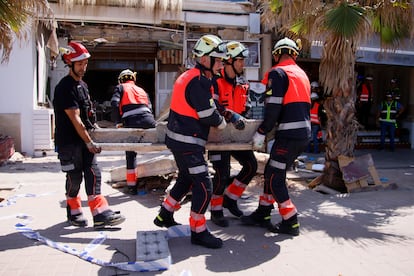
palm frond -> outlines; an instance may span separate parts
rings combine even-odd
[[[325,18],[325,25],[327,29],[337,35],[343,36],[347,38],[352,37],[358,35],[361,26],[365,20],[365,9],[362,8],[356,5],[349,4],[344,2],[337,7],[330,10],[326,13]]]
[[[414,21],[413,17],[413,3],[410,4],[397,1],[393,3],[390,1],[385,1],[380,5],[378,5],[376,9],[371,13],[372,21],[373,28],[375,33],[378,33],[381,39],[383,49],[384,48],[396,48],[402,40],[410,36],[411,31],[411,37],[414,33],[413,26]]]

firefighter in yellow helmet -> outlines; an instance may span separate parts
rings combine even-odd
[[[210,202],[212,185],[209,175],[207,162],[204,157],[205,149],[210,127],[215,127],[222,129],[226,126],[226,122],[217,109],[212,96],[212,79],[223,67],[223,60],[226,56],[226,45],[220,38],[214,35],[203,35],[196,43],[193,49],[193,54],[196,60],[196,65],[179,76],[174,85],[173,89],[166,133],[165,143],[174,156],[178,169],[178,176],[175,184],[162,204],[161,210],[154,220],[155,225],[162,227],[169,227],[177,224],[173,217],[173,213],[180,208],[180,202],[187,193],[192,190],[191,208],[189,222],[191,230],[191,243],[210,248],[222,248],[222,240],[212,235],[207,228],[205,214]]]
[[[136,73],[129,69],[125,69],[119,74],[118,81],[119,84],[115,87],[113,95],[111,99],[111,105],[117,112],[113,113],[117,115],[116,122],[118,127],[133,128],[140,128],[144,129],[153,128],[157,125],[153,114],[151,101],[146,91],[142,88],[136,85]],[[136,195],[137,193],[137,182],[136,159],[137,153],[134,151],[125,151],[126,161],[126,170],[127,190],[129,194]]]
[[[257,169],[257,162],[253,150],[244,150],[242,151],[209,151],[209,158],[213,165],[215,172],[213,179],[213,191],[212,198],[210,203],[211,217],[212,222],[219,226],[226,227],[229,225],[229,221],[224,217],[223,211],[223,207],[228,209],[234,216],[239,217],[244,213],[238,208],[237,201],[241,196],[245,189],[256,173]],[[245,127],[245,121],[244,117],[248,110],[248,96],[249,84],[243,77],[243,73],[245,60],[249,55],[249,51],[242,43],[235,41],[231,41],[226,44],[228,56],[219,77],[215,78],[215,83],[214,98],[221,113],[225,117],[227,122],[231,122],[236,129],[243,130]],[[230,176],[230,161],[231,157],[235,158],[243,168],[232,180]]]

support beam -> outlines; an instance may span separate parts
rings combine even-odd
[[[108,128],[97,129],[90,132],[92,139],[102,147],[102,150],[113,151],[124,151],[128,150],[141,152],[158,151],[166,150],[167,149],[164,143],[165,139],[166,128],[167,122],[160,122],[155,129],[145,129],[123,128],[118,129]],[[252,145],[251,140],[258,127],[261,122],[260,120],[247,120],[245,129],[241,131],[240,130],[236,130],[232,124],[228,124],[224,130],[219,130],[215,128],[211,128],[210,133],[206,147],[209,150],[252,150]]]

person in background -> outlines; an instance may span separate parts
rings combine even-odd
[[[357,90],[358,98],[357,106],[358,110],[358,117],[359,123],[366,129],[370,128],[369,127],[369,120],[371,109],[373,93],[373,86],[372,84],[373,78],[371,75],[367,75],[369,76],[366,76],[358,91]]]
[[[88,205],[93,216],[94,228],[99,229],[108,226],[115,226],[125,221],[125,217],[118,212],[112,211],[109,207],[108,201],[101,193],[101,172],[97,164],[96,155],[101,152],[101,148],[96,145],[91,138],[88,132],[92,130],[96,127],[93,109],[87,85],[82,79],[86,72],[89,58],[91,56],[86,48],[82,44],[75,42],[69,42],[68,47],[59,49],[63,52],[63,61],[69,68],[69,74],[62,78],[55,88],[53,103],[55,118],[55,144],[62,171],[66,173],[66,190],[67,218],[69,223],[78,227],[83,227],[87,226],[87,220],[83,215],[80,194],[79,196],[80,186],[83,178],[88,199]]]
[[[177,224],[173,217],[173,213],[180,208],[180,203],[190,190],[192,191],[191,208],[189,221],[191,232],[191,243],[209,248],[220,248],[223,244],[222,240],[211,234],[207,228],[205,214],[211,199],[212,183],[209,175],[207,162],[204,157],[210,127],[225,128],[226,122],[217,109],[212,96],[212,79],[223,67],[223,60],[226,56],[226,44],[218,37],[214,35],[204,35],[196,43],[192,51],[196,61],[196,65],[179,76],[175,82],[173,88],[165,140],[165,144],[172,152],[178,168],[178,174],[176,182],[164,200],[159,213],[154,220],[154,224],[160,227],[170,227]]]
[[[385,137],[388,131],[390,142],[390,151],[395,151],[395,134],[397,126],[397,120],[401,115],[404,111],[404,108],[401,103],[393,99],[393,95],[389,92],[385,95],[385,101],[382,101],[378,108],[377,119],[379,120],[381,133],[380,144],[379,150],[383,150],[385,146]]]
[[[393,96],[394,100],[399,101],[400,101],[401,95],[400,89],[399,87],[397,78],[392,78],[390,81],[390,87],[389,91]]]
[[[311,143],[313,147],[313,153],[317,154],[320,152],[319,147],[319,141],[322,137],[322,131],[321,124],[323,112],[323,107],[321,103],[320,105],[319,98],[319,84],[316,80],[311,83],[311,108],[310,113],[311,125],[311,129],[312,139],[308,146],[307,152],[312,152]]]
[[[213,191],[210,204],[211,218],[212,222],[219,226],[226,227],[229,225],[229,221],[224,217],[223,211],[223,207],[228,209],[234,216],[239,217],[244,213],[238,208],[237,201],[240,197],[249,183],[255,175],[257,170],[257,162],[253,150],[243,150],[241,151],[209,151],[208,155],[215,171],[213,179]],[[249,51],[242,43],[235,41],[231,41],[226,44],[228,57],[224,63],[224,68],[221,72],[220,77],[214,79],[215,81],[213,85],[215,88],[214,98],[219,111],[225,117],[227,122],[233,124],[236,129],[241,130],[245,128],[244,116],[247,110],[249,84],[242,76],[244,68],[244,60],[248,57]],[[240,164],[242,168],[238,174],[232,179],[230,177],[231,164],[230,163],[231,157],[235,158]]]
[[[115,87],[111,102],[112,107],[116,110],[116,127],[135,128],[140,128],[144,129],[153,128],[157,125],[153,115],[151,102],[149,97],[145,90],[136,85],[136,73],[129,69],[125,69],[119,74],[118,81],[119,84]],[[137,195],[137,188],[136,159],[137,153],[134,151],[125,151],[126,161],[126,179],[128,192],[133,195]]]
[[[245,225],[258,225],[276,233],[281,233],[295,236],[299,235],[299,226],[297,210],[290,198],[286,183],[286,172],[292,165],[294,161],[306,148],[311,137],[310,108],[310,83],[306,74],[296,63],[296,59],[299,53],[299,46],[292,40],[288,38],[283,38],[276,43],[273,49],[272,54],[276,64],[268,73],[265,80],[268,88],[265,110],[265,117],[253,137],[253,149],[260,150],[264,145],[265,137],[276,125],[275,140],[270,151],[270,155],[264,171],[264,190],[259,199],[259,206],[254,212],[247,216],[241,216],[241,222]],[[271,224],[271,212],[274,202],[277,202],[279,212],[282,218],[280,222],[274,225]]]
[[[401,92],[399,87],[398,80],[397,78],[392,78],[390,81],[390,85],[389,94],[390,92],[393,97],[393,100],[397,102],[401,103]],[[397,137],[401,138],[401,132],[402,120],[404,116],[404,114],[403,113],[397,118],[396,119],[396,128],[395,137]],[[406,110],[404,108],[404,110],[403,112]]]

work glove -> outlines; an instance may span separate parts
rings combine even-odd
[[[220,130],[223,130],[226,126],[227,124],[225,119],[223,117],[222,122],[216,127]]]
[[[253,137],[253,149],[256,150],[261,150],[263,147],[265,139],[265,135],[258,132],[256,132]]]
[[[101,147],[100,147],[95,143],[92,141],[88,143],[86,143],[87,149],[88,147],[89,152],[96,154],[101,152]]]
[[[238,130],[243,130],[245,127],[245,118],[237,113],[227,110],[224,112],[224,116],[226,119],[226,121],[232,123],[234,127]]]

